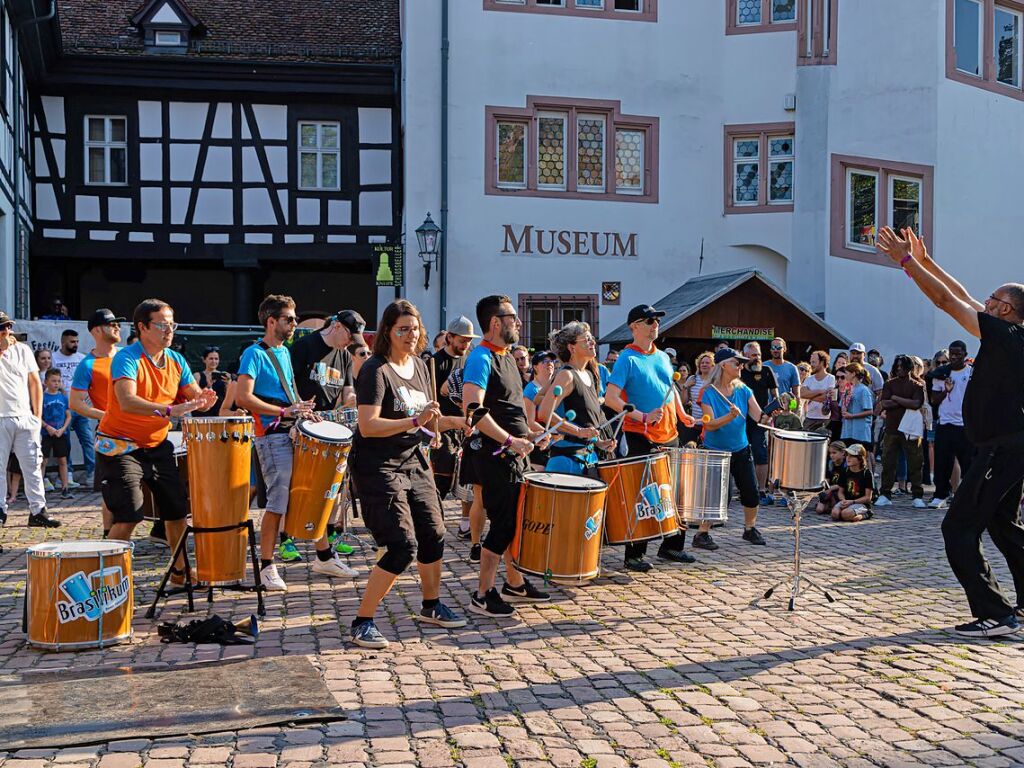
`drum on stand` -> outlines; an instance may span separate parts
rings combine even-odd
[[[319,540],[323,535],[346,476],[348,454],[351,448],[353,433],[351,429],[341,424],[328,421],[317,422],[301,421],[296,424],[296,433],[288,508],[284,523],[285,535],[299,540]]]
[[[582,583],[598,576],[605,502],[608,486],[602,481],[583,476],[544,472],[525,473],[518,503],[516,533],[510,548],[514,564],[521,571],[559,582]]]
[[[189,499],[189,481],[187,465],[187,446],[184,442],[183,433],[176,430],[172,430],[167,433],[167,438],[174,448],[175,461],[185,490],[186,499]],[[158,509],[152,493],[148,485],[144,481],[142,485],[143,501],[143,519],[154,521],[159,519]]]
[[[133,543],[105,539],[100,541],[48,542],[30,546],[27,551],[26,629],[29,643],[37,647],[57,650],[87,648],[100,648],[130,639],[132,635],[133,599],[132,560]]]
[[[187,417],[182,420],[183,444],[187,449],[192,526],[197,529],[223,527],[245,523],[249,513],[249,496],[254,424],[252,417]],[[213,532],[194,531],[197,581],[207,585],[234,584],[245,578],[248,541],[248,531],[241,527],[232,530]]]
[[[669,455],[661,452],[653,454],[599,462],[597,466],[600,477],[608,486],[605,537],[608,544],[623,544],[670,536],[678,531]]]
[[[769,481],[785,491],[820,492],[823,487],[828,451],[828,436],[819,433],[784,430],[772,428],[769,430]]]
[[[686,524],[703,522],[722,523],[727,522],[728,512],[730,469],[731,454],[727,452],[690,448],[675,448],[667,450],[671,460],[674,494],[678,514]]]

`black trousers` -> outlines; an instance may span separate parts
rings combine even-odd
[[[935,454],[934,480],[935,484],[934,498],[944,499],[949,496],[951,488],[951,480],[954,464],[954,460],[959,462],[961,471],[961,478],[967,475],[974,453],[974,448],[968,440],[963,426],[945,425],[936,425],[934,450]]]
[[[625,438],[629,456],[638,456],[652,453],[659,448],[671,448],[678,447],[678,438],[663,444],[654,443],[637,433],[623,431]],[[680,521],[681,528],[679,532],[662,540],[661,547],[667,550],[682,550],[685,545],[686,531],[685,524]],[[624,560],[642,558],[647,552],[647,541],[626,544],[624,548]]]
[[[981,619],[1003,619],[1013,612],[1015,605],[1007,600],[994,576],[982,550],[981,541],[982,533],[987,530],[993,542],[1006,560],[1013,578],[1018,606],[1024,601],[1024,528],[1020,516],[1020,505],[1024,484],[1024,448],[985,447],[978,450],[956,493],[942,524],[942,531],[948,560],[955,575],[964,589],[974,617]]]

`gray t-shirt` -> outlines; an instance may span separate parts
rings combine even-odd
[[[32,415],[28,386],[28,375],[38,373],[38,366],[31,350],[27,344],[18,342],[10,347],[0,355],[0,417],[19,417]]]

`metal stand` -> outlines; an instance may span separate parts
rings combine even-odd
[[[153,601],[145,615],[147,619],[153,618],[159,601],[163,598],[185,593],[187,597],[187,612],[194,612],[194,592],[207,589],[207,601],[212,603],[214,589],[249,592],[255,591],[258,605],[257,614],[262,617],[266,614],[263,596],[265,589],[261,582],[258,556],[256,546],[254,524],[250,518],[243,522],[226,526],[207,528],[195,527],[188,523],[176,547],[169,564],[162,578]],[[168,589],[166,587],[179,556],[186,552],[188,538],[190,534],[235,531],[242,528],[247,528],[250,554],[255,583],[251,585],[238,584],[210,585],[192,580],[192,572],[187,556],[184,559],[184,586]]]
[[[815,589],[822,593],[830,604],[835,601],[828,591],[815,582],[801,574],[800,541],[801,514],[808,504],[818,494],[799,496],[795,491],[786,491],[785,495],[794,523],[794,554],[793,577],[788,604],[788,610],[793,612],[796,598],[803,592]],[[785,580],[776,583],[763,594],[764,599],[770,598],[777,588],[783,584]]]

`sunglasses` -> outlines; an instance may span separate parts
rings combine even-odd
[[[515,311],[510,313],[501,313],[494,316],[500,318],[518,318],[518,315]]]
[[[784,349],[784,347],[780,345],[771,345],[770,348],[771,350],[775,351]]]
[[[13,323],[10,323],[6,324],[0,325],[0,331],[7,331],[12,329],[14,324]]]
[[[150,324],[157,329],[163,332],[176,330],[179,326],[177,322],[166,323],[154,321]]]
[[[293,315],[279,315],[275,318],[290,324],[297,324],[298,320],[297,316]]]

